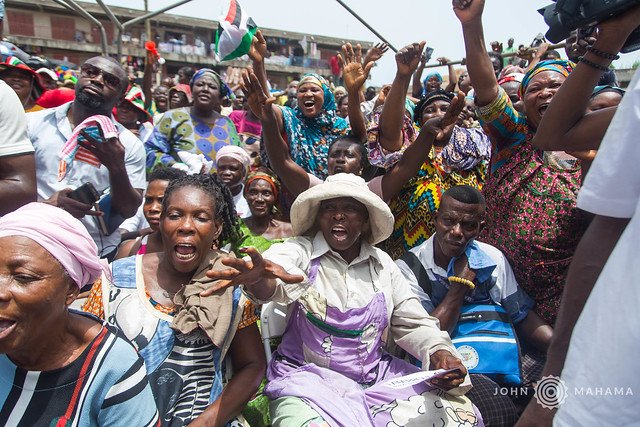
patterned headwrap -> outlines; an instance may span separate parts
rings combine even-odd
[[[428,74],[427,75],[423,81],[423,84],[425,87],[427,83],[430,78],[435,77],[436,77],[441,84],[443,81],[443,79],[440,73],[435,71]]]
[[[97,246],[82,223],[66,211],[48,204],[37,202],[32,202],[0,218],[0,237],[17,236],[27,237],[40,245],[56,259],[74,282],[80,288],[95,281],[101,275],[102,269],[97,253]]]
[[[414,121],[419,125],[422,118],[422,112],[425,107],[430,104],[438,100],[443,101],[450,103],[454,97],[453,93],[439,89],[428,93],[427,92],[426,96],[419,101],[415,108],[414,115]]]
[[[310,83],[320,86],[323,90],[324,98],[322,109],[316,117],[305,117],[299,105],[294,109],[287,107],[282,107],[283,117],[287,139],[290,149],[292,159],[306,171],[313,174],[321,179],[326,179],[328,172],[327,162],[329,145],[338,137],[346,134],[349,130],[349,126],[345,119],[337,117],[335,99],[325,79],[319,75],[310,73],[304,75],[300,81],[299,87],[306,83]]]
[[[565,60],[550,60],[548,61],[541,61],[532,69],[526,73],[522,81],[519,91],[520,98],[523,98],[527,88],[533,77],[540,73],[547,71],[552,71],[557,72],[566,77],[570,74],[575,66],[573,62]]]
[[[208,75],[214,78],[217,83],[219,87],[221,97],[229,97],[233,94],[230,89],[222,79],[220,75],[212,69],[206,68],[202,68],[197,71],[190,80],[189,85],[192,91],[195,82],[204,76]]]
[[[271,187],[275,199],[277,204],[278,197],[280,185],[277,178],[265,172],[261,171],[257,171],[249,174],[245,182],[244,189],[245,197],[251,183],[256,180],[263,180],[269,183]]]
[[[622,96],[624,96],[626,92],[625,90],[619,87],[612,86],[608,85],[599,85],[601,86],[596,86],[593,91],[591,97],[592,98],[600,94],[607,92],[614,92],[619,94]]]
[[[153,122],[152,118],[148,111],[144,108],[145,100],[144,94],[140,88],[136,86],[131,86],[125,96],[123,102],[128,102],[134,107],[138,110],[145,115],[145,121]]]

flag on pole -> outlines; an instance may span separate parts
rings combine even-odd
[[[215,49],[217,60],[222,61],[229,60],[243,56],[249,52],[253,37],[257,30],[257,25],[240,6],[236,0],[230,0],[230,4],[226,16],[221,16],[216,34]]]

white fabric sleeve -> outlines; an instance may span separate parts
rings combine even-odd
[[[620,218],[631,218],[635,211],[637,202],[640,197],[640,174],[637,169],[640,162],[640,149],[638,148],[637,133],[640,129],[640,70],[637,70],[609,127],[578,196],[577,206],[582,209],[598,215]]]
[[[0,135],[2,135],[2,142],[0,142],[0,157],[22,154],[33,153],[34,149],[27,135],[27,125],[26,114],[20,101],[14,90],[9,87],[4,81],[0,81],[0,111]]]

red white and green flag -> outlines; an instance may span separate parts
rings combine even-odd
[[[241,7],[239,3],[235,0],[230,0],[229,9],[225,16],[221,16],[216,34],[215,46],[215,50],[218,61],[222,61],[229,60],[243,56],[249,52],[253,37],[258,28],[255,23]]]

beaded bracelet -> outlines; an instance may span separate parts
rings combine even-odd
[[[607,52],[602,51],[592,46],[587,46],[587,50],[595,55],[600,57],[611,61],[619,59],[620,57],[619,55],[615,55]]]
[[[449,282],[454,282],[466,285],[467,286],[471,289],[475,289],[475,285],[472,281],[456,276],[452,276],[448,277]]]
[[[601,65],[587,59],[584,56],[579,58],[579,62],[584,63],[584,64],[603,72],[605,72],[609,71],[609,67]]]

